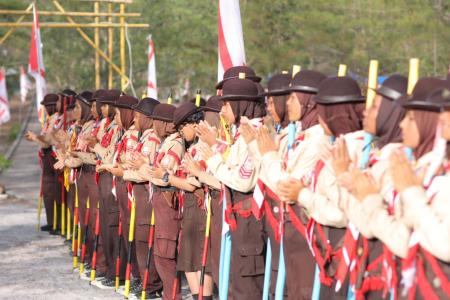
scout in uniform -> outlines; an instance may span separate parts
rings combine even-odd
[[[163,299],[172,299],[172,294],[177,273],[176,270],[176,263],[180,231],[181,209],[179,194],[175,188],[169,185],[169,175],[179,172],[182,159],[184,155],[184,143],[180,134],[175,131],[173,122],[174,106],[167,104],[158,104],[155,108],[152,115],[154,129],[156,134],[161,141],[161,144],[156,155],[155,161],[150,164],[145,164],[140,168],[147,174],[147,178],[152,184],[153,195],[152,202],[155,214],[155,229],[154,256],[156,269],[163,283]],[[175,299],[181,299],[179,284],[175,294]]]
[[[198,298],[200,282],[200,272],[202,268],[202,258],[204,243],[206,224],[206,203],[205,198],[206,194],[204,188],[197,178],[188,172],[189,171],[184,169],[177,175],[169,175],[169,184],[182,190],[183,204],[183,208],[181,224],[182,236],[180,243],[180,251],[177,258],[177,270],[185,273],[194,299]],[[174,113],[174,123],[183,138],[184,142],[187,146],[185,158],[188,157],[196,161],[200,161],[200,143],[196,135],[196,129],[197,125],[203,118],[203,113],[196,105],[191,102],[186,102],[179,106]],[[204,287],[204,299],[212,299],[213,284],[210,267],[209,258],[206,263]],[[209,253],[209,249],[205,249]]]
[[[42,129],[40,135],[37,135],[32,132],[27,132],[26,136],[27,140],[35,142],[40,146],[39,155],[39,160],[42,168],[41,191],[46,213],[47,225],[41,227],[42,231],[52,231],[54,204],[55,199],[60,197],[57,186],[57,175],[53,167],[54,161],[52,145],[50,143],[51,138],[50,135],[59,116],[58,112],[59,108],[57,104],[59,98],[57,94],[46,94],[40,104],[44,106],[48,116],[45,125]]]
[[[230,148],[228,155],[225,159],[220,152],[213,154],[213,150],[217,150],[219,146],[217,141],[205,140],[212,149],[204,149],[203,154],[209,171],[220,181],[227,186],[227,207],[226,216],[231,229],[232,246],[231,269],[231,281],[232,287],[230,293],[234,299],[260,299],[262,295],[264,274],[265,236],[263,226],[252,214],[251,210],[253,190],[257,181],[259,168],[259,162],[250,156],[247,144],[243,137],[238,131],[242,119],[256,127],[261,126],[265,110],[258,88],[254,82],[248,79],[232,79],[226,80],[223,84],[222,95],[219,99],[224,102],[221,113],[228,124],[234,126],[234,143]],[[199,136],[202,141],[203,132]]]
[[[97,161],[96,170],[97,172],[100,197],[100,236],[105,254],[106,266],[106,272],[105,277],[98,286],[103,289],[114,288],[115,284],[114,278],[116,271],[115,264],[116,255],[118,250],[116,241],[119,221],[119,207],[112,190],[113,175],[105,170],[104,167],[112,165],[114,157],[115,147],[120,141],[121,133],[115,119],[115,107],[107,103],[113,103],[117,101],[121,94],[120,90],[108,90],[102,95],[97,97],[96,103],[100,106],[103,118],[101,122],[100,129],[96,136],[91,138],[88,142],[91,149],[97,156]],[[122,280],[124,275],[122,271]]]
[[[133,183],[133,191],[136,202],[136,225],[135,229],[136,251],[137,262],[139,270],[140,278],[143,279],[146,269],[146,264],[148,252],[148,239],[153,206],[151,201],[152,191],[147,178],[140,169],[143,164],[149,164],[153,162],[156,156],[156,153],[161,143],[159,138],[154,131],[152,115],[154,109],[160,102],[151,98],[144,98],[139,103],[131,106],[135,113],[134,122],[135,127],[139,132],[140,137],[133,154],[133,160],[129,162],[130,168],[124,171],[123,179]],[[149,298],[158,298],[159,293],[162,289],[162,282],[156,270],[154,260],[153,254],[151,257],[149,279],[146,294]],[[137,289],[136,294],[139,298],[143,288]]]
[[[324,133],[322,128],[318,123],[317,105],[311,98],[317,93],[320,83],[326,78],[322,73],[311,70],[302,70],[293,77],[291,85],[280,89],[290,93],[287,103],[287,113],[292,127],[294,125],[295,135],[291,146],[288,140],[289,132],[283,132],[279,134],[278,150],[276,143],[266,134],[260,133],[256,138],[262,160],[260,178],[266,187],[266,200],[271,196],[278,199],[278,184],[281,179],[290,178],[300,180],[312,171],[319,157],[317,150],[320,146],[324,139]],[[314,260],[307,242],[305,229],[308,222],[308,214],[305,209],[291,202],[288,206],[285,216],[284,233],[285,244],[284,249],[286,272],[286,282],[289,293],[289,299],[307,299],[311,298],[314,279]],[[272,208],[265,209],[266,219],[270,219],[269,214],[277,215],[278,206],[272,204]]]
[[[112,165],[104,165],[104,168],[113,175],[113,179],[112,188],[115,193],[116,199],[118,203],[120,215],[120,221],[122,225],[122,238],[124,247],[121,252],[125,258],[131,255],[131,273],[133,276],[131,287],[132,294],[139,289],[140,279],[139,270],[137,262],[135,247],[132,246],[130,254],[128,253],[129,247],[130,214],[129,203],[134,200],[132,199],[131,183],[123,179],[124,171],[130,168],[128,164],[132,159],[132,154],[138,142],[138,132],[134,125],[134,112],[131,107],[138,103],[138,99],[134,97],[126,95],[121,95],[115,103],[107,102],[103,102],[116,107],[115,119],[117,124],[122,131],[120,141],[117,145],[113,157]],[[121,259],[123,263],[127,259]]]

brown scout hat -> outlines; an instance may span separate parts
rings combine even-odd
[[[279,73],[281,74],[276,74],[269,79],[268,84],[268,91],[261,94],[263,96],[273,96],[286,95],[290,93],[289,88],[291,81],[292,78],[291,74],[287,73]]]
[[[194,103],[190,102],[185,102],[178,106],[175,110],[173,116],[173,122],[175,125],[177,127],[183,123],[188,117],[200,111],[199,109]]]
[[[289,92],[293,92],[310,93],[316,94],[319,90],[319,86],[326,77],[323,73],[317,71],[311,70],[301,70],[292,78],[291,82],[291,86],[288,88]]]
[[[176,108],[176,107],[170,104],[164,103],[160,103],[154,108],[152,116],[151,116],[153,119],[168,122],[173,122],[174,112]]]
[[[132,109],[147,116],[147,117],[151,117],[155,107],[161,103],[157,100],[149,97],[145,97],[147,98],[144,98],[136,104],[132,106]]]
[[[126,95],[121,95],[118,100],[114,103],[112,105],[119,108],[130,109],[132,109],[132,106],[138,103],[139,101],[138,99],[132,96]]]
[[[217,89],[222,89],[223,87],[224,82],[225,82],[230,79],[234,79],[239,78],[239,73],[243,73],[245,74],[245,78],[249,79],[255,82],[260,82],[262,78],[258,76],[257,77],[255,72],[251,67],[247,66],[235,66],[230,68],[225,71],[223,76],[223,80],[217,83],[216,88]]]
[[[92,101],[93,103],[92,97],[93,93],[90,91],[84,91],[79,94],[75,96],[76,99],[81,101],[87,105],[90,106],[92,106]]]
[[[430,100],[432,93],[440,89],[449,88],[449,82],[435,77],[425,77],[419,79],[414,87],[413,91],[411,95],[405,95],[399,98],[397,101],[398,104],[403,106],[406,109],[412,109],[432,111],[439,111],[440,109],[437,105],[433,104]]]
[[[209,111],[218,113],[220,112],[223,105],[223,102],[221,101],[219,96],[214,95],[209,98],[205,106],[201,106],[200,109],[204,111]]]
[[[362,95],[360,87],[356,81],[349,77],[330,77],[325,79],[320,83],[317,94],[313,98],[314,102],[324,105],[328,105],[344,103],[364,102],[366,98]]]
[[[57,94],[49,93],[50,94],[46,94],[43,99],[40,103],[40,104],[45,106],[50,105],[55,105],[59,97]]]
[[[259,91],[258,87],[256,83],[248,79],[233,78],[228,80],[223,84],[222,95],[219,99],[222,101],[244,100],[253,101],[260,101],[262,97],[259,95]]]
[[[95,91],[92,96],[91,101],[99,101],[106,95],[107,91],[106,89],[99,89]]]
[[[109,90],[107,90],[103,97],[98,98],[98,101],[102,103],[102,104],[106,104],[113,105],[119,98],[119,97],[124,94],[119,90],[113,89]]]
[[[389,100],[393,100],[394,101],[398,99],[407,93],[408,79],[404,76],[398,74],[394,74],[387,78],[378,88],[374,89],[375,92],[380,95]]]

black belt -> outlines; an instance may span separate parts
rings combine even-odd
[[[176,188],[172,186],[166,186],[168,187],[163,186],[151,185],[153,186],[153,190],[156,192],[175,192],[176,190]]]
[[[92,172],[96,172],[96,165],[87,164],[83,164],[81,167],[82,171]]]

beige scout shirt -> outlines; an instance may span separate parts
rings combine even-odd
[[[95,124],[95,121],[92,120],[84,123],[80,132],[77,137],[76,148],[75,146],[75,151],[77,151],[77,157],[69,156],[65,159],[64,163],[67,167],[74,168],[81,166],[83,164],[89,164],[96,165],[96,158],[94,153],[88,152],[88,146],[83,140],[90,135]]]
[[[314,174],[318,171],[315,167],[311,174],[307,175],[312,179],[312,184],[309,188],[305,188],[299,193],[298,202],[307,209],[308,215],[320,224],[339,228],[343,228],[347,226],[348,220],[346,214],[341,205],[342,198],[347,197],[348,193],[338,185],[337,179],[331,166],[330,161],[326,161],[319,174]],[[355,161],[359,161],[360,156],[362,152],[363,142],[363,131],[358,131],[344,135],[348,149],[350,157],[355,158]]]
[[[273,151],[265,154],[262,158],[262,165],[260,175],[261,180],[273,191],[277,192],[276,188],[278,181],[290,177],[297,179],[301,179],[313,169],[318,159],[318,148],[321,142],[324,141],[325,137],[323,130],[320,125],[316,125],[304,131],[299,131],[296,136],[296,143],[298,143],[295,147],[287,153],[287,136],[281,140],[280,147],[278,152]]]
[[[253,190],[258,178],[260,166],[260,160],[254,158],[249,152],[249,148],[242,135],[239,135],[234,143],[230,148],[229,153],[226,159],[223,158],[222,154],[217,153],[208,159],[206,163],[209,171],[221,182],[230,188],[243,193],[247,193]],[[261,120],[260,118],[256,118],[249,121],[252,124],[260,124]],[[215,150],[215,145],[212,149]]]
[[[400,257],[405,258],[407,254],[409,246],[408,247],[411,231],[403,219],[402,204],[394,194],[392,179],[389,173],[389,160],[381,160],[372,167],[370,171],[381,188],[380,194],[370,195],[364,199],[362,203],[363,207],[363,213],[367,223],[370,227],[370,231],[374,236],[380,240],[396,255]],[[433,154],[429,153],[421,157],[415,164],[414,169],[419,171],[428,165]],[[389,213],[389,206],[393,207],[394,213]]]
[[[149,129],[144,131],[139,141],[136,145],[132,152],[139,152],[143,154],[146,158],[146,164],[153,164],[157,150],[160,145],[160,140],[156,134],[153,129]],[[124,171],[123,179],[128,181],[139,182],[144,182],[148,181],[146,176],[141,167],[140,169],[129,169]]]
[[[449,263],[450,261],[450,173],[443,176],[439,176],[434,178],[430,186],[427,190],[420,186],[415,186],[405,189],[400,195],[403,211],[403,221],[412,227],[420,245],[438,258]]]
[[[184,142],[180,134],[176,132],[167,137],[163,142],[157,152],[155,162],[156,166],[160,166],[165,169],[168,173],[174,174],[178,171],[182,160],[184,156],[185,149]],[[168,186],[168,183],[163,181],[162,179],[151,178],[150,182],[158,186]]]
[[[112,164],[114,155],[115,147],[116,144],[120,135],[120,131],[117,125],[114,120],[105,128],[98,133],[102,135],[97,135],[97,138],[99,141],[92,150],[97,154],[103,164]]]
[[[49,148],[52,144],[52,134],[55,123],[58,119],[59,117],[58,113],[56,113],[48,117],[46,124],[42,130],[40,134],[42,136],[42,140],[38,139],[37,138],[37,142],[41,148]]]

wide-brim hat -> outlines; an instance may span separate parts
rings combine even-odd
[[[70,89],[64,89],[60,94],[66,97],[75,96],[78,94],[74,91]]]
[[[450,82],[434,77],[425,77],[419,79],[414,87],[413,91],[411,95],[404,95],[397,99],[396,103],[402,106],[406,109],[424,110],[431,111],[437,111],[436,105],[430,102],[430,97],[436,90],[445,88],[449,87]]]
[[[223,76],[223,80],[222,80],[216,84],[216,89],[222,89],[225,82],[230,79],[234,79],[239,78],[239,73],[244,73],[246,79],[249,79],[255,82],[260,82],[262,77],[256,76],[256,73],[251,67],[247,66],[235,66],[230,68],[225,71]]]
[[[157,100],[149,97],[146,97],[141,100],[136,104],[132,106],[132,109],[147,116],[148,117],[152,117],[153,112],[155,107],[161,103]]]
[[[220,101],[237,101],[241,100],[254,101],[258,101],[262,99],[262,95],[259,95],[259,91],[258,87],[256,83],[248,79],[233,78],[226,81],[223,85],[222,92],[222,96],[220,96]]]
[[[445,87],[447,88],[439,88],[434,91],[430,93],[430,95],[428,99],[431,104],[432,105],[436,107],[436,110],[431,109],[429,110],[441,112],[446,111],[450,111],[450,87]]]
[[[198,107],[194,104],[191,102],[185,102],[178,106],[175,110],[173,116],[173,122],[176,127],[177,127],[183,123],[188,117],[198,112],[199,112],[199,107]]]
[[[365,97],[362,95],[361,90],[357,82],[353,79],[349,77],[330,77],[325,79],[320,83],[317,94],[312,98],[316,103],[324,105],[329,105],[345,103],[356,103],[365,101]]]
[[[116,107],[119,108],[128,109],[132,109],[133,105],[137,104],[139,101],[138,99],[132,96],[128,95],[123,95],[119,97],[115,103],[111,104],[111,105]]]
[[[173,118],[176,107],[170,104],[164,103],[160,103],[154,108],[152,116],[151,116],[153,119],[168,122],[173,122]]]
[[[408,78],[399,74],[394,74],[387,78],[381,85],[374,89],[375,93],[380,95],[389,100],[393,100],[394,101],[398,99],[407,93]]]
[[[76,98],[76,99],[81,101],[87,105],[90,106],[92,106],[92,101],[93,103],[92,97],[93,93],[90,91],[84,91],[74,97]]]
[[[290,93],[289,89],[291,82],[292,77],[291,74],[287,73],[279,73],[281,74],[276,74],[269,79],[268,84],[267,92],[262,93],[259,95],[264,96],[275,96],[286,95]]]
[[[311,70],[301,70],[292,78],[290,87],[288,88],[289,92],[293,92],[310,93],[315,94],[318,92],[320,84],[327,77],[322,73],[317,71]]]
[[[59,98],[59,96],[58,95],[53,93],[48,93],[50,94],[46,94],[43,99],[40,103],[42,105],[46,106],[51,105],[55,105],[57,102]]]
[[[111,90],[107,90],[103,97],[99,98],[97,100],[103,104],[114,105],[115,103],[123,93],[120,90],[112,89]]]
[[[220,112],[223,105],[223,103],[220,99],[220,96],[218,96],[214,95],[209,98],[205,106],[201,106],[200,109],[203,111],[209,111],[218,113]]]
[[[92,96],[91,101],[98,101],[100,102],[102,98],[106,95],[107,91],[106,89],[99,89],[95,91]]]

